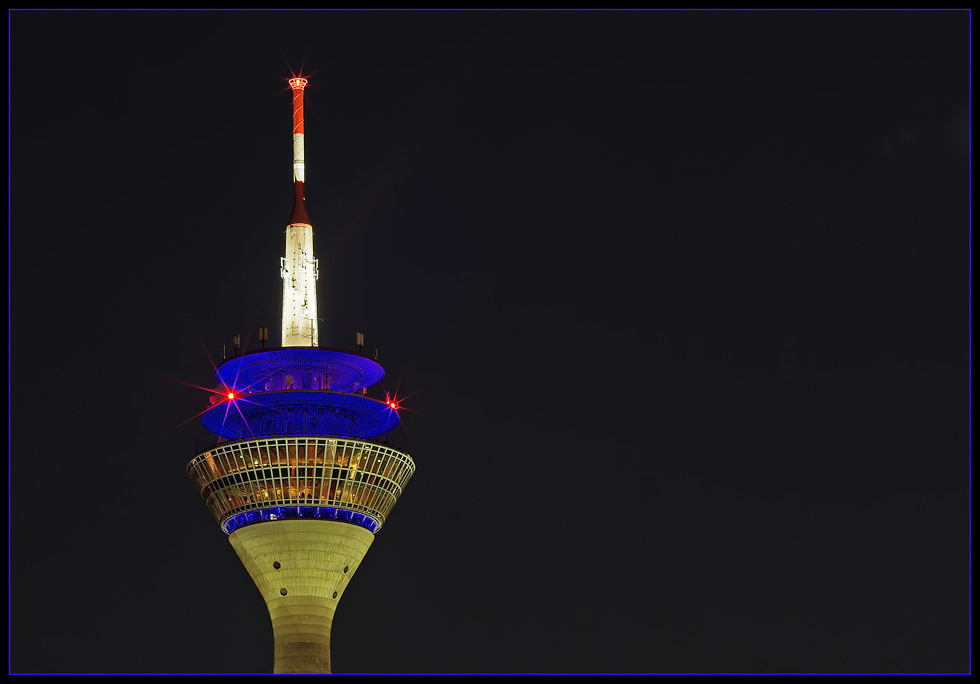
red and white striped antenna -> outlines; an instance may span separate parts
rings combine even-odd
[[[304,186],[305,182],[304,124],[303,105],[303,91],[309,80],[302,77],[292,77],[288,82],[292,90],[293,116],[292,136],[293,140],[293,164],[294,204],[289,224],[309,224],[310,222],[305,206]]]
[[[282,329],[282,347],[318,347],[318,317],[316,283],[318,276],[318,261],[313,255],[313,229],[306,211],[304,194],[305,176],[303,94],[308,79],[301,77],[292,77],[289,82],[293,95],[293,167],[294,205],[285,233],[285,255],[280,262],[283,285]]]

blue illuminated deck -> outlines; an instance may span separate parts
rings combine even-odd
[[[399,424],[400,419],[397,411],[384,402],[359,394],[351,394],[322,390],[287,390],[240,395],[233,399],[226,399],[214,405],[204,413],[202,420],[208,430],[226,439],[239,439],[252,437],[305,435],[368,439],[387,433]]]
[[[256,351],[225,361],[217,370],[218,381],[230,389],[247,392],[272,391],[282,389],[328,389],[340,392],[355,392],[375,384],[384,377],[384,370],[377,362],[363,355],[332,349],[308,348],[295,347]]]
[[[364,514],[348,510],[330,507],[314,506],[281,506],[271,508],[257,509],[236,514],[227,520],[222,526],[226,533],[230,534],[236,530],[254,524],[279,520],[312,519],[319,520],[330,520],[357,525],[375,533],[378,526],[377,521]]]

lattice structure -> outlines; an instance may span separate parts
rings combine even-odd
[[[215,518],[228,534],[245,525],[281,519],[327,519],[353,523],[377,533],[415,470],[414,462],[409,456],[386,445],[357,440],[300,437],[238,441],[217,446],[195,457],[188,466],[188,472]]]

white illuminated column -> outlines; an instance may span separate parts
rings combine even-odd
[[[283,279],[282,347],[318,347],[318,341],[316,281],[318,277],[318,261],[313,255],[313,230],[305,208],[304,186],[305,182],[304,129],[303,116],[303,90],[307,83],[305,78],[293,78],[289,80],[293,95],[293,166],[294,200],[293,210],[286,231],[285,255],[281,260],[281,275]]]

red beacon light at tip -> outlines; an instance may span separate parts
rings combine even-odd
[[[304,78],[300,77],[289,78],[288,82],[291,88],[296,89],[296,88],[303,89],[308,84],[308,80]]]

